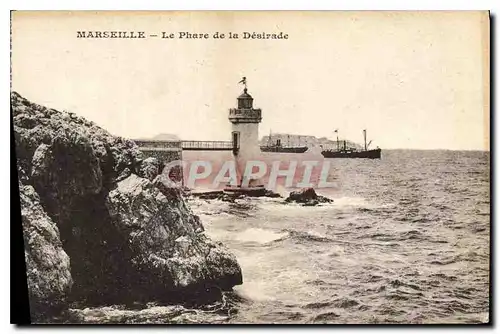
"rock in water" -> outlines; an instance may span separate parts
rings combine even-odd
[[[303,204],[305,206],[312,206],[316,205],[320,203],[329,203],[333,202],[333,200],[317,194],[313,188],[305,188],[300,190],[291,192],[288,197],[285,201],[288,202],[294,202]]]
[[[161,172],[163,162],[145,159],[134,142],[113,136],[91,122],[67,112],[61,112],[31,103],[16,93],[11,93],[11,100],[19,178],[21,183],[21,201],[26,258],[28,269],[28,286],[34,312],[43,313],[38,305],[61,306],[68,300],[78,302],[83,305],[158,300],[170,302],[199,301],[219,296],[221,291],[242,283],[241,270],[234,256],[221,243],[215,243],[203,234],[203,225],[185,203],[181,190],[164,181]]]

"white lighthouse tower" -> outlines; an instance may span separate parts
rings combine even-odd
[[[246,85],[246,80],[245,76],[241,82],[245,87],[242,94],[237,99],[238,108],[231,108],[229,111],[229,119],[232,124],[232,139],[234,148],[233,153],[235,157],[238,177],[238,186],[245,182],[242,178],[247,161],[257,159],[260,155],[260,150],[258,132],[259,123],[262,121],[262,110],[253,108],[253,98],[248,92]]]

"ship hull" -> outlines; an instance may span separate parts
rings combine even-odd
[[[281,147],[275,146],[277,147],[269,146],[261,146],[260,149],[263,152],[285,153],[303,153],[307,151],[309,147]]]
[[[381,157],[381,149],[377,149],[373,150],[368,150],[366,151],[352,152],[334,151],[330,150],[322,151],[321,154],[326,158],[359,158],[376,159],[380,159]]]

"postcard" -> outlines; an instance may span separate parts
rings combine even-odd
[[[13,198],[19,202],[19,212],[12,212],[12,248],[21,274],[12,284],[17,313],[27,309],[30,324],[490,324],[490,13],[486,11],[13,11],[11,15],[11,105],[14,173]]]

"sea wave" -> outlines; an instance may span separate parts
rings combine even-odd
[[[240,233],[237,234],[235,238],[236,240],[244,242],[253,242],[263,244],[269,243],[273,241],[280,240],[288,236],[288,232],[278,232],[270,230],[259,228],[249,228]]]
[[[321,189],[316,193],[334,199],[333,203],[313,207],[285,204],[283,198],[242,199],[237,205],[219,201],[200,205],[204,211],[216,214],[201,216],[208,233],[214,231],[214,239],[221,240],[235,252],[243,272],[243,284],[234,288],[236,294],[245,300],[238,304],[239,312],[228,321],[232,323],[292,323],[383,323],[484,322],[488,315],[489,257],[489,190],[488,179],[479,176],[486,175],[488,164],[481,164],[484,159],[469,152],[471,161],[463,164],[450,164],[448,158],[453,152],[410,152],[411,160],[400,153],[391,155],[389,151],[380,164],[362,161],[334,161],[343,181],[341,190]],[[475,171],[474,178],[468,177],[468,171]]]
[[[290,229],[285,229],[285,230],[288,234],[288,238],[290,238],[296,241],[301,242],[308,242],[312,241],[315,242],[331,242],[335,240],[315,231],[305,231]]]

